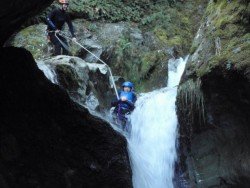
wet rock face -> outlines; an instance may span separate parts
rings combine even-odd
[[[67,91],[70,97],[79,104],[83,105],[87,105],[91,110],[102,110],[110,108],[111,101],[115,95],[113,90],[110,85],[108,67],[102,64],[94,63],[88,63],[81,59],[77,57],[65,56],[58,56],[44,60],[37,61],[39,67],[44,71],[53,71],[54,76],[56,84],[57,84]],[[46,70],[44,68],[44,66],[49,68]],[[54,79],[49,77],[52,82]]]
[[[250,83],[240,72],[230,72],[224,77],[220,76],[223,70],[218,70],[206,76],[203,81],[204,84],[203,89],[205,97],[205,104],[207,117],[207,122],[204,126],[199,128],[195,134],[193,142],[191,146],[191,153],[197,161],[195,164],[197,168],[197,172],[201,175],[200,179],[204,179],[205,180],[199,184],[206,186],[207,185],[217,185],[240,187],[248,187],[250,180],[249,172],[250,162],[250,150],[249,146],[250,142],[250,126],[249,128],[250,120]],[[206,175],[202,177],[202,173]],[[209,165],[206,167],[203,165]]]
[[[11,48],[0,48],[0,54],[1,64],[0,73],[1,97],[0,104],[1,108],[0,112],[1,116],[0,121],[0,187],[91,187],[132,187],[131,182],[131,176],[127,154],[125,139],[119,135],[105,122],[93,116],[85,109],[72,102],[66,92],[65,92],[45,78],[43,72],[38,69],[35,62],[30,53],[23,49]]]
[[[249,158],[250,148],[249,150],[250,138],[249,140],[250,130],[249,126],[250,120],[250,115],[249,111],[250,97],[249,82],[240,74],[236,72],[233,72],[226,77],[221,76],[221,69],[205,77],[202,81],[203,85],[202,88],[204,100],[205,116],[206,122],[202,123],[197,120],[198,116],[195,117],[196,121],[190,123],[190,113],[196,113],[188,108],[189,113],[185,113],[183,109],[178,109],[180,121],[180,134],[182,135],[181,142],[182,157],[185,156],[183,167],[184,171],[188,172],[190,180],[194,186],[205,187],[215,186],[216,187],[248,187],[250,178],[249,173],[249,169],[250,163]]]
[[[0,31],[0,45],[2,46],[7,39],[19,28],[24,21],[30,17],[35,15],[42,10],[48,6],[52,3],[52,0],[45,0],[41,1],[31,0],[26,0],[22,1],[16,0],[3,0],[2,2],[1,0],[0,15],[0,22],[1,26]]]
[[[193,186],[198,187],[248,187],[250,180],[249,171],[250,163],[249,159],[250,155],[250,151],[249,147],[250,141],[250,130],[249,126],[250,122],[250,92],[249,81],[244,77],[242,73],[236,72],[227,72],[227,75],[220,74],[225,70],[218,69],[202,78],[201,94],[204,101],[199,105],[197,96],[186,90],[186,100],[179,94],[177,102],[177,108],[180,126],[180,162],[182,171],[187,177]],[[201,114],[204,109],[204,121]],[[188,83],[184,82],[182,86]]]
[[[177,109],[180,126],[180,162],[182,171],[190,181],[192,186],[199,187],[249,187],[250,181],[249,171],[250,167],[250,151],[249,147],[250,143],[250,107],[249,52],[249,26],[248,21],[249,9],[248,11],[249,3],[245,1],[210,1],[204,18],[193,44],[195,48],[182,78],[182,83],[179,88],[177,104]],[[228,18],[229,12],[232,17]]]

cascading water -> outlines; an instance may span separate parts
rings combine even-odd
[[[181,59],[173,60],[169,60],[169,74],[168,87],[150,93],[144,94],[140,97],[136,103],[136,107],[131,116],[131,126],[132,124],[131,134],[128,140],[128,144],[132,167],[133,175],[133,182],[134,188],[173,188],[174,164],[176,157],[177,118],[175,108],[175,104],[177,92],[177,85],[178,85],[186,64],[187,58],[185,60]]]

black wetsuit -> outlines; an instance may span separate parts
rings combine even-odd
[[[55,32],[52,31],[58,30],[62,30],[63,26],[64,26],[65,22],[67,23],[72,36],[73,37],[75,37],[73,25],[71,21],[70,17],[68,13],[61,9],[55,9],[48,15],[47,20],[48,28],[49,34],[48,34],[52,43],[54,44],[55,49],[54,54],[56,55],[60,55],[61,53],[61,49],[63,49],[63,54],[67,56],[68,52],[61,43],[55,36]],[[57,35],[63,43],[67,45],[68,46],[67,42],[65,38],[59,35]]]

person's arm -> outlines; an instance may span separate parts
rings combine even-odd
[[[115,98],[116,99],[112,100],[111,104],[112,108],[113,106],[117,106],[119,102],[120,103],[121,102],[120,98],[121,90],[118,90],[118,93],[119,99]]]
[[[67,20],[66,21],[68,25],[70,32],[73,38],[75,38],[74,28],[71,20],[69,15],[67,15]]]
[[[55,25],[52,21],[52,19],[55,15],[56,14],[56,10],[53,10],[47,17],[46,19],[47,25],[53,29],[54,30],[56,30],[57,29]]]
[[[133,102],[134,104],[137,100],[137,97],[135,93],[133,93]]]
[[[134,103],[128,100],[124,101],[121,101],[127,104],[132,107],[134,106]]]
[[[116,101],[112,101],[111,103],[111,107],[114,107],[118,105],[119,101],[118,100]]]

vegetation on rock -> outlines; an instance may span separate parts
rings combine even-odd
[[[210,44],[206,46],[207,50],[214,54],[210,59],[206,59],[201,65],[194,61],[191,64],[196,67],[195,70],[197,76],[200,77],[204,76],[216,67],[221,66],[225,71],[236,70],[244,72],[250,65],[250,40],[249,25],[250,11],[248,2],[244,1],[228,1],[219,1],[218,2],[210,1],[205,14],[203,20],[207,25],[204,29],[203,41]],[[198,45],[195,41],[191,49],[191,53],[195,53],[202,44],[204,49],[204,43],[201,41]],[[201,58],[206,51],[201,52],[203,53],[198,52]]]
[[[249,116],[250,92],[249,88],[250,78],[250,42],[249,27],[250,15],[249,2],[244,0],[235,1],[221,0],[210,0],[206,11],[203,17],[201,25],[193,42],[190,52],[192,55],[189,59],[178,93],[177,102],[177,109],[180,126],[180,161],[182,169],[189,176],[191,187],[248,187],[250,179],[248,170],[250,164],[247,159],[249,158]]]
[[[163,87],[167,82],[167,60],[175,56],[182,56],[188,53],[192,39],[196,30],[206,2],[205,0],[188,1],[184,3],[177,1],[152,1],[148,0],[138,1],[111,1],[107,0],[103,1],[98,0],[90,1],[79,1],[73,0],[70,4],[70,13],[73,18],[84,18],[88,20],[75,20],[78,41],[87,47],[85,34],[82,27],[88,28],[92,36],[97,36],[99,40],[94,43],[101,44],[103,50],[108,49],[115,49],[108,53],[113,53],[108,61],[116,74],[133,81],[138,86],[140,85],[139,91],[144,91],[151,90],[158,87]],[[38,36],[42,34],[37,32],[37,29],[32,29],[36,31],[31,31],[38,39],[27,41],[33,34],[29,36],[24,34],[33,28],[25,29],[19,33],[15,39],[14,46],[24,46],[33,53],[36,59],[42,59],[50,54],[40,54],[48,49],[40,49],[39,45],[46,45],[46,39]],[[116,22],[123,23],[126,21],[124,26],[121,25],[121,33],[112,31],[107,29],[108,25],[101,22]],[[39,22],[45,18],[45,17],[52,8],[58,7],[58,3],[54,2],[52,5],[34,20],[29,23]],[[72,55],[86,56],[85,52],[78,53],[80,49],[74,45],[70,45]],[[150,40],[149,44],[145,45],[145,39]],[[94,52],[96,49],[88,48]],[[158,80],[157,75],[162,75]],[[118,38],[111,35],[118,35]],[[46,29],[39,28],[38,29],[44,30]],[[97,49],[98,53],[101,51]]]

